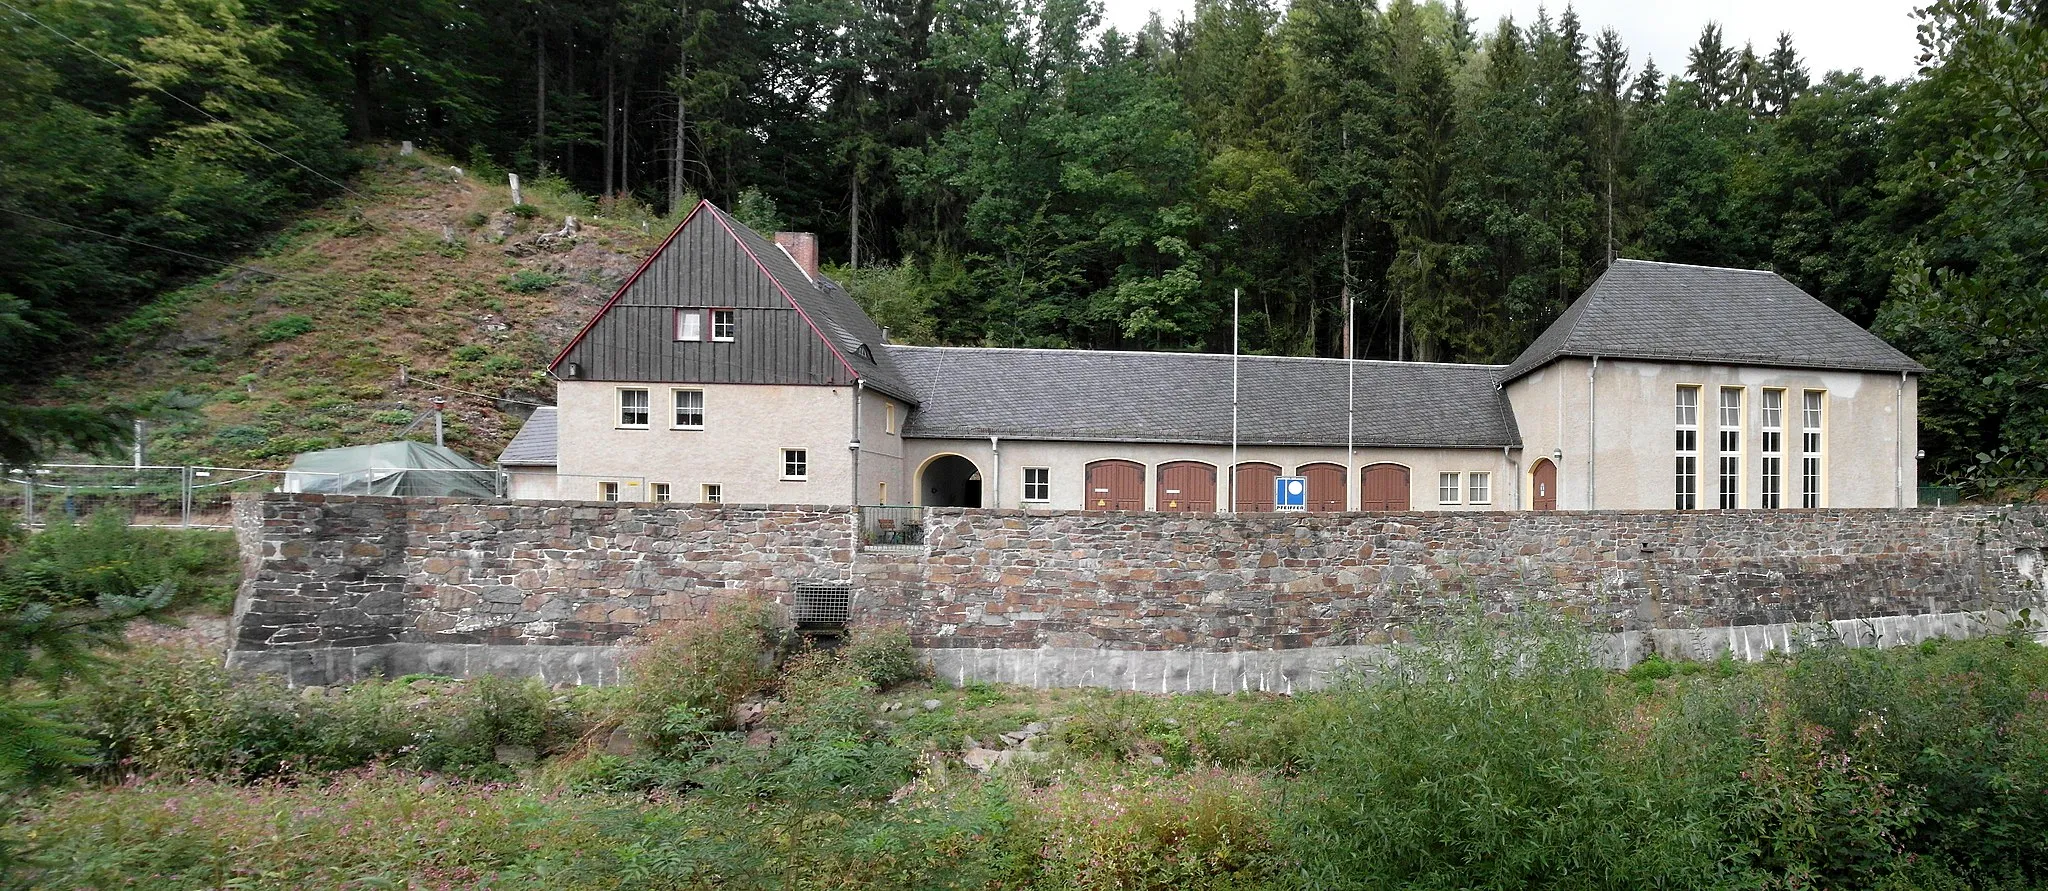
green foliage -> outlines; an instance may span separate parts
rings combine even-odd
[[[1023,816],[1012,829],[1011,845],[1039,857],[1014,886],[1050,889],[1237,889],[1274,886],[1285,868],[1277,845],[1271,787],[1257,776],[1208,770],[1170,776],[1121,777],[1114,773],[1087,771],[1069,775],[1052,786],[1023,792]]]
[[[280,342],[292,339],[311,332],[316,328],[312,318],[302,314],[288,314],[270,322],[257,331],[256,337],[259,342],[267,344]]]
[[[742,698],[763,689],[773,677],[772,644],[781,626],[773,604],[757,599],[737,598],[719,601],[706,614],[679,621],[656,631],[634,654],[629,668],[633,686],[625,704],[628,725],[663,750],[684,753],[701,738],[700,726],[722,727],[732,706]]]
[[[907,628],[896,625],[859,627],[853,630],[843,649],[843,659],[869,683],[881,690],[924,677],[928,672],[915,653]]]
[[[528,294],[541,293],[561,283],[561,277],[549,273],[527,270],[521,270],[500,279],[499,283],[504,289],[515,293]]]
[[[215,531],[130,527],[121,511],[100,511],[80,525],[54,524],[41,533],[26,537],[0,564],[0,603],[44,602],[79,607],[104,596],[137,597],[162,587],[168,589],[176,606],[204,606],[222,613],[231,603],[240,568],[233,533]]]
[[[536,218],[540,215],[540,209],[530,204],[521,203],[513,205],[508,209],[509,212],[520,219],[528,220]]]

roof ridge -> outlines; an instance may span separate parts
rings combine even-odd
[[[1779,275],[1774,270],[1758,268],[1746,268],[1682,263],[1670,261],[1662,261],[1631,258],[1615,258],[1614,264],[1624,263],[1654,265],[1731,272]]]
[[[1187,351],[1141,350],[1112,350],[1100,349],[916,345],[891,343],[886,345],[891,350],[911,350],[1075,354],[1138,356],[1160,356],[1225,360],[1232,358],[1231,354]],[[1504,364],[1403,361],[1379,359],[1345,359],[1337,357],[1281,356],[1258,354],[1238,354],[1239,359],[1337,363],[1352,362],[1362,364],[1409,367],[1414,366],[1463,368],[1494,370],[1508,367]]]

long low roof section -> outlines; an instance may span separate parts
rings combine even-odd
[[[1007,437],[1017,439],[1226,444],[1231,441],[1233,357],[1215,354],[889,345],[890,357],[919,393],[922,402],[906,421],[905,436],[924,438]],[[1503,366],[1256,356],[1241,356],[1237,362],[1238,442],[1253,445],[1480,448],[1520,446],[1518,428],[1498,382]]]

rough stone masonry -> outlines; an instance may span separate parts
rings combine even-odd
[[[854,622],[901,623],[946,676],[1047,685],[1088,684],[1150,690],[1292,689],[1326,683],[1335,672],[1457,609],[1515,612],[1539,605],[1582,618],[1625,664],[1649,652],[1708,659],[1725,650],[1752,659],[1821,628],[1869,644],[1968,634],[2010,621],[2042,600],[2048,511],[2041,508],[1688,512],[1314,514],[1217,515],[928,509],[923,547],[860,550],[852,508],[483,501],[267,494],[236,503],[246,571],[234,621],[231,663],[285,673],[300,683],[330,683],[373,674],[500,672],[578,683],[616,683],[622,650],[652,624],[702,612],[715,598],[755,594],[789,603],[800,583],[850,583]]]

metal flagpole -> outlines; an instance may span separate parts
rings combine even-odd
[[[1233,347],[1231,369],[1231,459],[1229,473],[1230,513],[1235,512],[1238,465],[1239,385],[1238,357],[1240,349],[1239,332],[1241,289],[1233,288]]]

